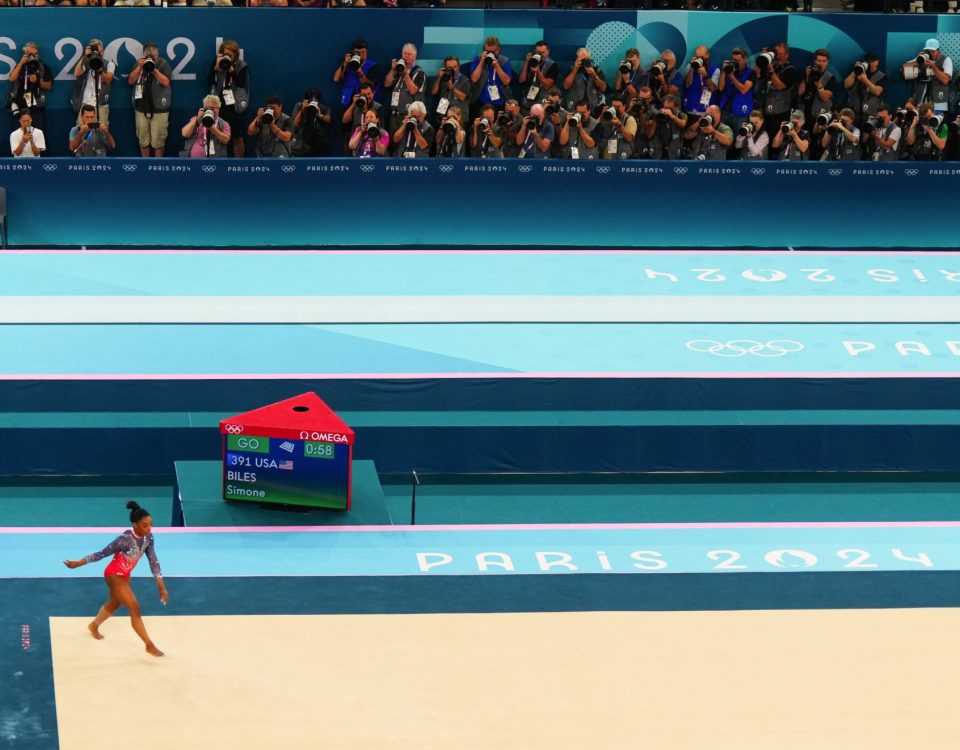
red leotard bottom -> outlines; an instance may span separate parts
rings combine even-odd
[[[125,570],[124,569],[117,560],[112,560],[104,570],[104,576],[117,575],[127,578],[130,578],[130,572]]]

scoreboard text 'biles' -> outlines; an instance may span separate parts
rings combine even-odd
[[[224,500],[293,505],[349,510],[351,502],[351,468],[354,433],[313,391],[220,421],[223,467],[223,496]]]

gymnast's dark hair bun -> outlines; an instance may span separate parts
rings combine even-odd
[[[127,501],[126,507],[131,511],[130,516],[130,521],[133,523],[137,523],[145,517],[149,516],[150,514],[147,510],[134,501]]]

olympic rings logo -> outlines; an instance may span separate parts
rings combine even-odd
[[[904,170],[904,174],[908,176],[916,176],[919,172],[919,170],[914,168],[915,169],[906,169]]]
[[[739,339],[726,342],[710,340],[694,340],[686,342],[686,347],[692,351],[711,354],[716,356],[729,358],[750,355],[767,358],[780,357],[805,349],[802,343],[791,340],[773,340],[766,342],[744,339]]]
[[[297,166],[293,165],[282,165],[281,167],[281,171],[285,173],[291,173],[295,171]]]
[[[217,167],[215,165],[205,164],[202,167],[202,171],[208,173],[212,173],[216,171]]]
[[[225,424],[224,429],[227,433],[234,434],[238,434],[243,433],[244,429],[243,425],[235,424]]]
[[[842,169],[833,168],[832,169],[828,169],[828,174],[831,176],[838,176],[842,174]]]
[[[44,163],[43,166],[44,170],[51,172],[58,170],[58,165],[54,163]]]
[[[764,174],[765,174],[765,168],[753,168],[751,171],[753,175],[760,176]]]
[[[608,166],[606,165],[596,166],[596,172],[599,173],[604,174],[609,173],[612,169]]]
[[[139,165],[133,164],[123,164],[122,166],[123,170],[129,172],[133,172],[137,170],[138,166]]]
[[[360,166],[361,171],[366,173],[373,172],[375,168],[375,166],[371,164],[364,164]]]
[[[532,171],[533,167],[530,165],[519,165],[518,168],[518,172],[523,173],[528,173]]]
[[[687,173],[688,169],[687,167],[674,167],[674,170],[675,174],[682,175]]]
[[[454,168],[453,165],[445,164],[439,165],[439,171],[442,173],[452,173]]]

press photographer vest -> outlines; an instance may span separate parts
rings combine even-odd
[[[220,158],[227,156],[227,144],[220,143],[216,138],[212,136],[208,128],[205,136],[209,139],[207,146],[208,150],[211,143],[213,147],[213,157]],[[200,134],[200,130],[202,126],[198,123],[192,136],[185,140],[184,147],[178,155],[183,158],[190,157],[192,149]],[[225,123],[222,118],[218,118],[216,125],[222,130]],[[211,158],[208,154],[207,158]]]
[[[875,117],[882,101],[881,96],[874,95],[868,91],[864,85],[857,81],[849,91],[848,96],[848,106],[857,113],[869,117]],[[879,85],[886,77],[882,71],[878,70],[873,74],[868,76],[869,81],[875,85]]]
[[[848,140],[846,136],[841,131],[831,135],[831,142],[828,148],[829,160],[840,161],[855,161],[860,159],[860,147],[859,143],[854,143]]]
[[[533,74],[528,67],[528,78],[532,79],[527,82],[523,89],[519,103],[522,110],[527,113],[532,105],[541,101],[546,98],[547,93]],[[540,66],[540,70],[546,75],[550,70],[551,66],[555,66],[555,62],[549,57],[542,59]],[[555,73],[556,78],[560,76],[559,67]]]
[[[582,70],[575,75],[573,86],[565,94],[568,104],[567,110],[574,111],[576,104],[586,99],[591,111],[606,100],[604,95],[597,87],[592,77],[585,74]],[[602,80],[602,73],[598,67],[597,71]]]
[[[806,140],[808,144],[807,152],[802,152],[796,145],[791,136],[785,134],[783,137],[783,143],[777,160],[790,161],[807,161],[810,157],[810,152],[812,145],[809,132],[805,130],[801,130],[797,133],[801,140]]]
[[[597,139],[596,133],[599,129],[597,120],[590,118],[586,123],[584,128],[595,140],[595,145],[591,148],[587,147],[583,142],[578,128],[574,127],[572,123],[568,125],[568,144],[563,147],[562,158],[567,159],[573,159],[573,149],[576,148],[578,154],[577,158],[581,160],[595,159],[599,158],[599,146]]]
[[[285,143],[275,136],[269,127],[263,127],[258,134],[255,150],[257,156],[265,158],[277,158],[290,156],[290,152],[293,140]],[[274,122],[280,130],[293,133],[292,118],[283,112],[279,119]]]
[[[790,111],[795,95],[797,85],[793,84],[782,91],[778,90],[773,84],[772,81],[768,81],[767,91],[765,104],[764,115],[781,114]],[[788,63],[778,72],[778,76],[782,78],[782,73],[793,66]]]
[[[79,112],[80,108],[83,103],[83,92],[88,81],[89,70],[85,67],[82,75],[76,78],[73,84],[70,96],[70,103],[74,112]],[[110,94],[112,83],[104,83],[102,77],[98,79],[100,83],[98,101],[101,106],[109,105],[110,101]]]
[[[726,160],[728,147],[719,142],[713,134],[704,135],[702,132],[698,134],[699,142],[696,147],[697,158],[703,157],[704,160]],[[728,127],[725,135],[732,136],[732,131]]]
[[[914,160],[921,161],[937,161],[941,159],[941,151],[935,145],[925,131],[921,130],[922,136],[918,134],[912,148],[912,155]],[[938,129],[937,135],[942,136]],[[941,128],[942,131],[946,128]]]
[[[105,136],[98,131],[89,131],[88,136],[81,141],[80,146],[72,153],[76,156],[87,157],[107,157],[107,148]]]
[[[601,132],[601,137],[597,144],[601,159],[611,160],[616,159],[629,159],[632,155],[639,130],[637,126],[634,141],[629,143],[624,139],[619,130],[608,123],[604,123]],[[626,127],[632,119],[636,126],[636,121],[633,116],[624,114],[621,120]],[[611,140],[615,144],[611,149]]]
[[[247,65],[242,59],[238,59],[233,65],[236,69],[236,73],[230,77],[230,84],[226,85],[228,73],[217,68],[215,75],[214,83],[211,89],[212,94],[220,96],[222,90],[231,90],[235,101],[234,110],[239,114],[243,113],[247,108],[249,104],[250,79]],[[246,81],[246,88],[241,88],[235,84],[235,80],[243,70],[247,70]]]
[[[813,82],[809,82],[807,88],[804,93],[803,100],[808,122],[812,122],[819,114],[830,113],[832,101],[826,102],[819,97],[816,86]],[[821,81],[826,89],[830,81],[834,80],[834,76],[826,70],[822,75]]]
[[[172,104],[172,90],[170,85],[160,86],[155,76],[142,74],[134,85],[131,93],[134,109],[144,113],[162,113],[170,111]],[[161,73],[170,81],[172,77],[172,72],[169,62],[160,57],[156,63],[156,70]],[[135,99],[137,84],[144,85],[144,97],[140,99]],[[146,94],[150,95],[148,102]]]
[[[944,84],[940,83],[932,74],[928,81],[922,81],[918,79],[914,82],[914,92],[913,97],[918,106],[925,101],[929,101],[935,105],[943,105],[949,101],[949,93],[951,82]],[[938,67],[942,70],[946,60],[950,58],[943,56],[937,62]]]
[[[892,161],[897,161],[899,157],[897,148],[888,148],[878,147],[876,154],[876,160],[885,162]],[[884,140],[888,140],[892,132],[897,126],[891,121],[886,127],[881,129],[878,126],[878,131]],[[901,129],[901,139],[904,137]]]
[[[705,83],[707,79],[711,79],[714,74],[718,70],[718,66],[711,64],[707,66],[707,73],[705,78],[701,78],[697,71],[694,71],[690,87],[684,87],[683,91],[682,102],[684,110],[689,113],[704,114],[707,106],[715,100],[715,93],[711,93],[710,97],[706,103],[702,103],[702,96],[706,87]]]

